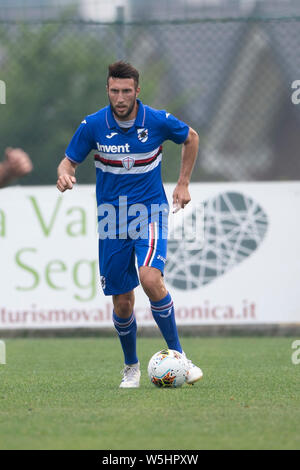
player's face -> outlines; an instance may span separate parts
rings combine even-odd
[[[134,79],[122,79],[110,77],[108,83],[107,89],[109,101],[113,111],[117,118],[121,120],[128,120],[133,119],[136,115],[137,110],[137,106],[136,99],[139,93],[140,87],[136,88]]]

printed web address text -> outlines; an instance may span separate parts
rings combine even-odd
[[[34,305],[27,309],[12,309],[4,307],[0,307],[0,327],[20,326],[56,326],[54,325],[63,326],[69,325],[74,326],[104,326],[111,325],[112,313],[112,304],[107,302],[103,308],[92,308],[88,309],[76,308],[67,309],[61,308],[44,309]],[[207,321],[224,322],[235,320],[242,321],[254,321],[258,319],[256,313],[256,304],[247,300],[243,300],[239,308],[235,308],[230,305],[214,305],[208,301],[204,301],[202,305],[198,305],[189,307],[185,306],[178,306],[175,310],[176,319],[179,324],[190,323],[199,323]],[[138,322],[148,323],[153,321],[152,313],[150,307],[135,307],[134,311]]]

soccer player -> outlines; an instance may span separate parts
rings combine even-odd
[[[5,149],[5,157],[4,161],[0,165],[0,187],[4,187],[13,180],[29,173],[32,171],[33,167],[30,157],[22,149],[18,148],[9,148],[11,147]]]
[[[113,323],[118,333],[123,351],[125,364],[121,388],[138,387],[140,382],[140,366],[136,349],[136,336],[137,326],[134,311],[134,288],[141,284],[149,300],[153,316],[169,348],[183,353],[178,335],[172,298],[165,285],[163,276],[167,250],[167,219],[169,208],[161,177],[162,144],[166,139],[182,145],[182,162],[178,182],[173,194],[173,205],[177,208],[184,208],[191,200],[188,187],[198,150],[198,135],[193,129],[164,110],[157,110],[143,104],[138,98],[140,90],[139,83],[139,72],[130,64],[120,61],[110,65],[107,80],[107,90],[109,105],[95,113],[84,118],[67,147],[66,153],[58,168],[57,188],[62,192],[73,187],[76,182],[75,173],[77,167],[87,156],[91,150],[95,148],[96,188],[98,210],[100,278],[104,294],[112,296],[113,306]],[[202,370],[187,359],[189,367],[186,383],[192,384],[202,377]],[[137,212],[139,224],[135,225]],[[136,258],[138,266],[138,274],[135,266]]]

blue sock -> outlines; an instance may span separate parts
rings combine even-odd
[[[135,317],[133,312],[130,317],[125,319],[118,317],[113,310],[113,322],[119,336],[124,355],[124,360],[125,364],[134,364],[138,362],[136,350],[136,338],[137,326]]]
[[[178,335],[176,323],[175,318],[174,308],[172,299],[169,292],[164,298],[157,302],[150,301],[153,317],[157,324],[167,344],[169,349],[173,349],[181,353],[182,351]]]

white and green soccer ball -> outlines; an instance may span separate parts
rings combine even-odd
[[[154,354],[151,358],[148,365],[148,374],[151,382],[158,387],[174,388],[181,387],[185,383],[188,370],[187,360],[182,354],[177,351],[170,349],[164,349]]]

